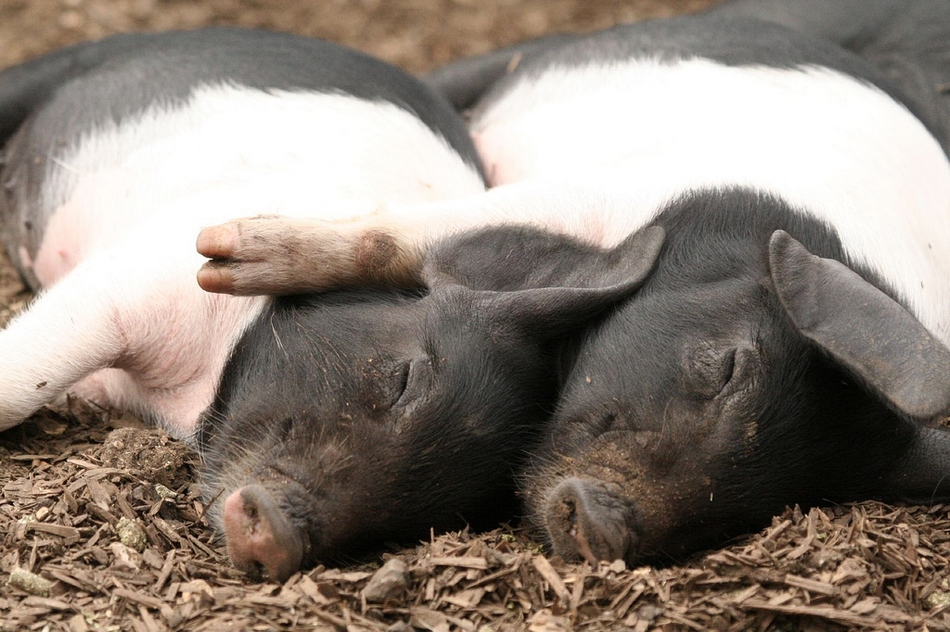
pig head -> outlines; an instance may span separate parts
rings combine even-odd
[[[625,560],[629,564],[669,562],[733,536],[761,528],[787,505],[871,499],[935,502],[950,497],[950,434],[929,424],[950,412],[950,352],[896,300],[870,282],[881,283],[867,270],[863,276],[838,261],[846,258],[832,230],[795,214],[775,200],[706,192],[673,205],[657,219],[667,230],[667,241],[657,267],[635,299],[625,302],[589,331],[579,348],[543,445],[521,482],[529,514],[557,554],[569,560]]]
[[[425,291],[351,290],[278,298],[244,335],[229,360],[216,401],[203,418],[199,438],[205,486],[213,522],[226,535],[229,554],[235,566],[253,573],[264,569],[271,579],[284,580],[297,570],[321,562],[347,562],[386,544],[428,537],[429,533],[465,525],[491,526],[514,513],[514,475],[538,441],[558,393],[555,351],[565,338],[637,289],[654,263],[662,241],[661,229],[644,230],[610,253],[580,248],[569,240],[512,229],[489,230],[448,241],[431,252],[424,269]],[[596,252],[604,264],[572,279],[571,287],[551,286],[571,264]]]

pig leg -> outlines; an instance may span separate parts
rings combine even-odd
[[[146,230],[116,247],[90,256],[51,288],[45,291],[0,334],[0,430],[14,426],[44,405],[55,401],[68,392],[90,397],[102,405],[131,409],[165,426],[174,436],[189,436],[196,417],[210,403],[216,381],[233,340],[250,315],[245,299],[210,298],[194,285],[192,273],[199,260],[186,242],[179,245],[153,230]]]
[[[470,198],[417,204],[391,204],[372,214],[349,221],[328,221],[315,218],[295,218],[272,216],[238,219],[202,230],[197,239],[197,251],[210,259],[198,273],[198,284],[207,291],[242,295],[265,294],[287,294],[356,285],[387,284],[412,287],[421,284],[421,267],[427,248],[434,240],[469,229],[502,224],[533,225],[581,239],[595,245],[612,246],[649,222],[662,200],[647,197],[649,193],[617,190],[615,181],[573,182],[569,188],[557,183],[534,181],[502,186]]]
[[[283,295],[330,288],[377,283],[405,287],[418,285],[417,274],[423,255],[421,239],[392,226],[357,223],[353,225],[307,218],[266,216],[236,220],[201,230],[197,243],[198,252],[211,259],[198,272],[198,283],[205,291],[240,295],[261,294]]]
[[[80,266],[58,286],[40,296],[0,334],[0,430],[17,425],[40,407],[55,400],[77,381],[98,369],[110,366],[124,352],[124,342],[116,321],[116,311],[111,297],[93,294],[98,288],[87,280],[87,267]]]

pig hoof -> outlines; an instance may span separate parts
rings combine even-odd
[[[202,265],[197,274],[197,278],[198,284],[204,291],[214,293],[224,293],[229,294],[235,292],[235,282],[234,273],[228,265],[218,261],[209,261]]]
[[[584,559],[595,565],[600,561],[626,560],[629,554],[636,549],[637,537],[627,521],[632,511],[600,482],[569,478],[557,485],[547,502],[545,514],[546,527],[556,554],[568,560]]]
[[[204,228],[199,232],[196,243],[197,252],[210,259],[231,259],[239,246],[240,236],[240,227],[233,223],[227,223]]]
[[[252,575],[257,575],[264,569],[271,581],[283,582],[300,569],[303,558],[303,540],[300,533],[291,525],[269,492],[260,485],[249,485],[234,492],[224,501],[224,523],[229,556],[235,567]]]

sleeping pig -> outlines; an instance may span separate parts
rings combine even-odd
[[[663,235],[628,242],[632,253],[645,253],[644,273],[578,289],[507,290],[504,279],[466,271],[465,245],[446,246],[431,277],[419,278],[409,290],[343,290],[273,300],[208,294],[196,286],[194,241],[200,227],[263,210],[291,217],[311,214],[317,205],[326,220],[366,215],[389,203],[415,204],[478,194],[485,189],[479,162],[462,120],[442,98],[396,68],[328,42],[263,31],[212,29],[191,32],[125,35],[66,49],[0,72],[0,139],[4,144],[0,221],[7,252],[39,297],[0,333],[0,428],[9,428],[67,394],[78,394],[103,406],[130,410],[199,448],[211,522],[223,533],[234,565],[280,580],[318,561],[344,561],[393,541],[413,540],[469,521],[501,519],[512,504],[512,476],[554,404],[556,389],[548,370],[548,348],[633,291],[651,267]],[[357,247],[358,276],[395,256],[382,232]],[[354,275],[342,265],[332,286],[346,285]]]
[[[950,412],[950,168],[947,156],[947,99],[936,80],[948,72],[950,5],[941,2],[779,3],[749,0],[699,15],[625,25],[589,35],[546,38],[450,66],[429,79],[459,106],[472,105],[470,129],[494,189],[468,198],[419,204],[393,204],[374,215],[342,223],[296,219],[292,235],[282,218],[246,219],[209,228],[199,236],[199,250],[215,257],[198,275],[207,289],[244,294],[323,285],[326,262],[352,267],[354,259],[340,243],[364,244],[368,235],[387,235],[387,248],[401,254],[381,264],[375,273],[418,275],[427,246],[460,226],[528,225],[608,250],[648,227],[662,228],[667,236],[652,273],[637,293],[558,351],[563,380],[556,412],[521,482],[529,519],[540,528],[555,553],[569,559],[663,562],[759,527],[787,505],[874,498],[931,502],[950,499],[950,434],[935,425]],[[308,241],[306,265],[289,266],[281,243]],[[860,33],[867,59],[838,46],[850,39],[844,31]],[[794,9],[799,19],[768,19],[772,11]],[[833,25],[820,34],[805,32],[815,24]]]

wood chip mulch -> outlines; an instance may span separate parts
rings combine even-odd
[[[195,481],[195,458],[185,446],[137,423],[72,401],[67,410],[42,410],[29,423],[0,435],[0,574],[0,630],[260,630],[281,628],[332,630],[527,630],[538,632],[565,630],[758,630],[909,629],[950,630],[950,506],[898,507],[870,503],[787,511],[762,532],[673,568],[625,568],[623,564],[571,565],[545,557],[526,533],[506,528],[478,535],[466,532],[441,535],[413,549],[383,555],[377,563],[344,569],[320,567],[294,576],[283,585],[253,583],[229,566],[224,550],[202,518],[203,508]]]
[[[593,630],[950,630],[950,504],[926,508],[866,503],[787,512],[762,531],[676,567],[626,569],[622,564],[570,565],[545,557],[529,535],[507,528],[477,535],[465,532],[437,536],[415,548],[383,555],[376,563],[352,568],[316,568],[281,585],[252,583],[231,567],[205,520],[195,480],[196,458],[185,447],[131,420],[73,402],[63,410],[44,410],[22,426],[0,434],[0,630],[112,631],[309,629],[358,631]],[[373,52],[418,72],[445,61],[553,30],[587,30],[622,21],[705,6],[710,0],[574,2],[570,0],[342,2],[231,0],[208,1],[16,0],[0,4],[0,63],[7,65],[61,45],[121,30],[192,27],[215,22],[277,27],[330,38]],[[8,265],[0,265],[0,323],[29,300]]]

